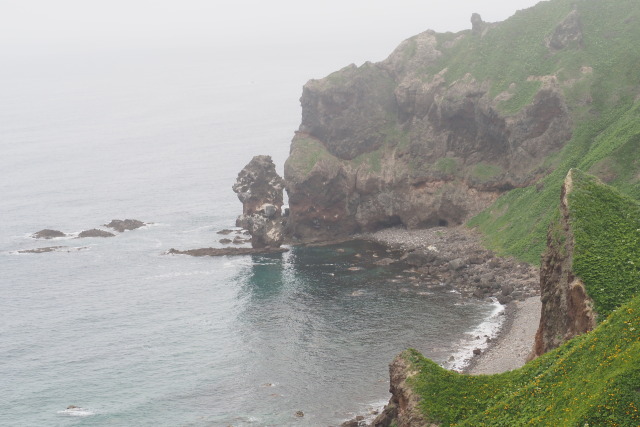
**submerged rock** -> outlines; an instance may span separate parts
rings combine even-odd
[[[60,237],[64,237],[67,235],[66,234],[62,232],[57,230],[47,229],[43,229],[31,235],[33,236],[30,237],[37,239],[50,239]]]
[[[241,248],[230,247],[226,248],[205,248],[186,250],[183,251],[172,248],[166,254],[188,255],[197,257],[208,256],[225,256],[248,255],[260,255],[278,253],[283,253],[289,250],[285,248]]]

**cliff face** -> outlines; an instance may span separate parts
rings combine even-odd
[[[576,277],[573,267],[573,262],[575,243],[569,212],[569,197],[573,187],[573,170],[571,170],[565,180],[562,190],[560,209],[560,217],[549,229],[547,237],[547,249],[542,258],[540,277],[542,307],[540,324],[536,336],[534,347],[535,356],[541,355],[559,346],[569,339],[592,330],[596,325],[596,314],[593,307],[593,301],[587,294],[584,284],[580,278]]]
[[[514,82],[507,91],[493,94],[490,79],[478,79],[469,73],[451,82],[447,68],[437,69],[444,52],[469,38],[482,36],[471,32],[462,33],[455,39],[443,43],[435,32],[428,31],[402,43],[384,62],[347,67],[321,80],[312,80],[304,86],[302,98],[302,123],[292,142],[290,157],[284,167],[291,212],[291,234],[302,239],[324,238],[400,224],[411,228],[460,224],[489,205],[504,191],[533,184],[546,170],[540,166],[543,160],[563,146],[572,135],[572,120],[559,84],[555,76],[529,76],[525,82]],[[534,87],[530,101],[517,111],[505,111],[502,105],[517,93],[519,85]],[[427,69],[439,70],[428,74]]]

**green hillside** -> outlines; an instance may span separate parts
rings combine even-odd
[[[493,376],[468,376],[445,370],[412,349],[402,354],[418,374],[410,379],[412,387],[421,397],[421,408],[427,419],[445,426],[457,425],[462,426],[636,426],[640,425],[640,298],[640,271],[637,266],[640,262],[640,204],[590,176],[573,170],[573,188],[569,196],[569,214],[574,241],[574,273],[584,281],[589,295],[593,297],[596,309],[602,317],[609,316],[593,331],[573,339],[517,370]]]
[[[451,82],[469,72],[479,80],[491,82],[491,95],[509,91],[513,96],[499,106],[505,114],[514,113],[530,102],[539,84],[528,76],[555,76],[567,100],[575,125],[573,137],[563,150],[550,158],[542,166],[549,174],[534,186],[511,191],[502,197],[492,206],[469,222],[470,226],[478,227],[487,237],[487,243],[500,254],[510,254],[536,264],[544,247],[546,229],[555,212],[554,207],[562,180],[570,168],[579,168],[594,174],[634,198],[640,198],[640,107],[637,101],[640,97],[640,25],[640,2],[629,0],[552,0],[520,12],[487,32],[484,37],[463,37],[453,48],[445,50],[442,59],[427,73],[433,73],[446,68],[445,78]],[[583,40],[552,52],[546,45],[556,26],[575,8],[580,17]],[[443,43],[456,35],[439,35]]]

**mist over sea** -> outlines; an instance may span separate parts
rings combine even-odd
[[[322,77],[337,66],[321,62],[307,47],[290,54],[236,50],[172,49],[106,51],[99,54],[17,55],[0,69],[0,329],[0,426],[333,426],[358,414],[365,414],[388,399],[388,363],[402,350],[411,346],[442,363],[459,348],[496,309],[492,304],[466,300],[446,290],[423,291],[400,268],[376,266],[366,260],[386,256],[385,248],[360,242],[317,248],[295,248],[284,255],[207,258],[164,255],[166,250],[219,246],[217,230],[233,227],[242,206],[230,188],[240,170],[256,154],[271,154],[281,174],[291,138],[300,121],[299,97],[306,79]],[[74,239],[74,233],[127,217],[153,224],[109,238]],[[29,235],[46,227],[69,233],[73,236],[40,242]],[[39,254],[22,254],[17,251],[48,246],[66,246],[65,250]],[[336,47],[334,59],[341,66],[351,62]]]

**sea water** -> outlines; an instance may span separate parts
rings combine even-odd
[[[232,61],[222,60],[215,52],[189,51],[126,52],[17,58],[0,71],[0,310],[0,426],[333,426],[355,415],[369,413],[388,400],[388,363],[402,350],[412,346],[442,364],[483,334],[496,307],[492,304],[464,299],[444,287],[426,288],[400,267],[376,265],[375,261],[389,255],[383,247],[361,241],[323,247],[296,248],[279,255],[203,258],[165,254],[171,248],[220,247],[218,229],[231,228],[242,207],[230,188],[239,170],[256,154],[271,154],[281,171],[292,135],[300,120],[298,99],[304,79],[312,77],[314,61],[266,57],[259,66],[240,55]],[[150,225],[109,238],[74,238],[80,231],[100,226],[114,219],[136,218]],[[59,229],[70,236],[44,241],[29,236],[43,228]],[[59,251],[36,254],[18,252],[46,246],[63,246]]]

